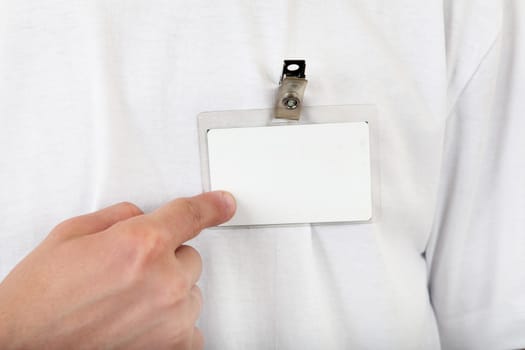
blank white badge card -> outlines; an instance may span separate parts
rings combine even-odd
[[[231,192],[237,200],[237,213],[225,226],[346,222],[367,221],[371,219],[372,209],[370,146],[369,124],[365,122],[342,122],[338,123],[211,129],[207,133],[210,190],[225,190]]]

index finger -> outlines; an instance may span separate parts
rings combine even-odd
[[[169,235],[169,241],[173,243],[173,249],[177,248],[185,242],[193,238],[205,228],[218,225],[227,221],[233,216],[236,207],[235,200],[230,193],[222,191],[204,193],[194,197],[176,199],[147,215],[159,225],[161,229]]]

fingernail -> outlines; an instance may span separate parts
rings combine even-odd
[[[236,201],[232,194],[228,192],[224,191],[222,191],[222,198],[223,202],[227,209],[229,214],[232,216],[236,209]]]

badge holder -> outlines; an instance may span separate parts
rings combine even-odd
[[[303,102],[306,85],[304,61],[286,60],[284,65],[274,109],[205,112],[198,115],[198,123],[203,191],[224,190],[231,192],[237,200],[237,212],[231,220],[221,226],[249,227],[254,226],[345,223],[354,224],[370,223],[376,221],[380,214],[379,161],[377,111],[374,105],[304,106]]]

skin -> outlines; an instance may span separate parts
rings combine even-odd
[[[194,197],[175,200],[147,215],[131,203],[121,203],[93,213],[66,220],[54,228],[40,245],[16,266],[0,285],[0,348],[5,349],[183,349],[203,349],[203,336],[195,325],[201,309],[202,297],[196,284],[201,273],[202,262],[197,250],[183,243],[195,237],[204,228],[220,224],[230,219],[235,210],[235,200],[227,192],[210,192]]]

